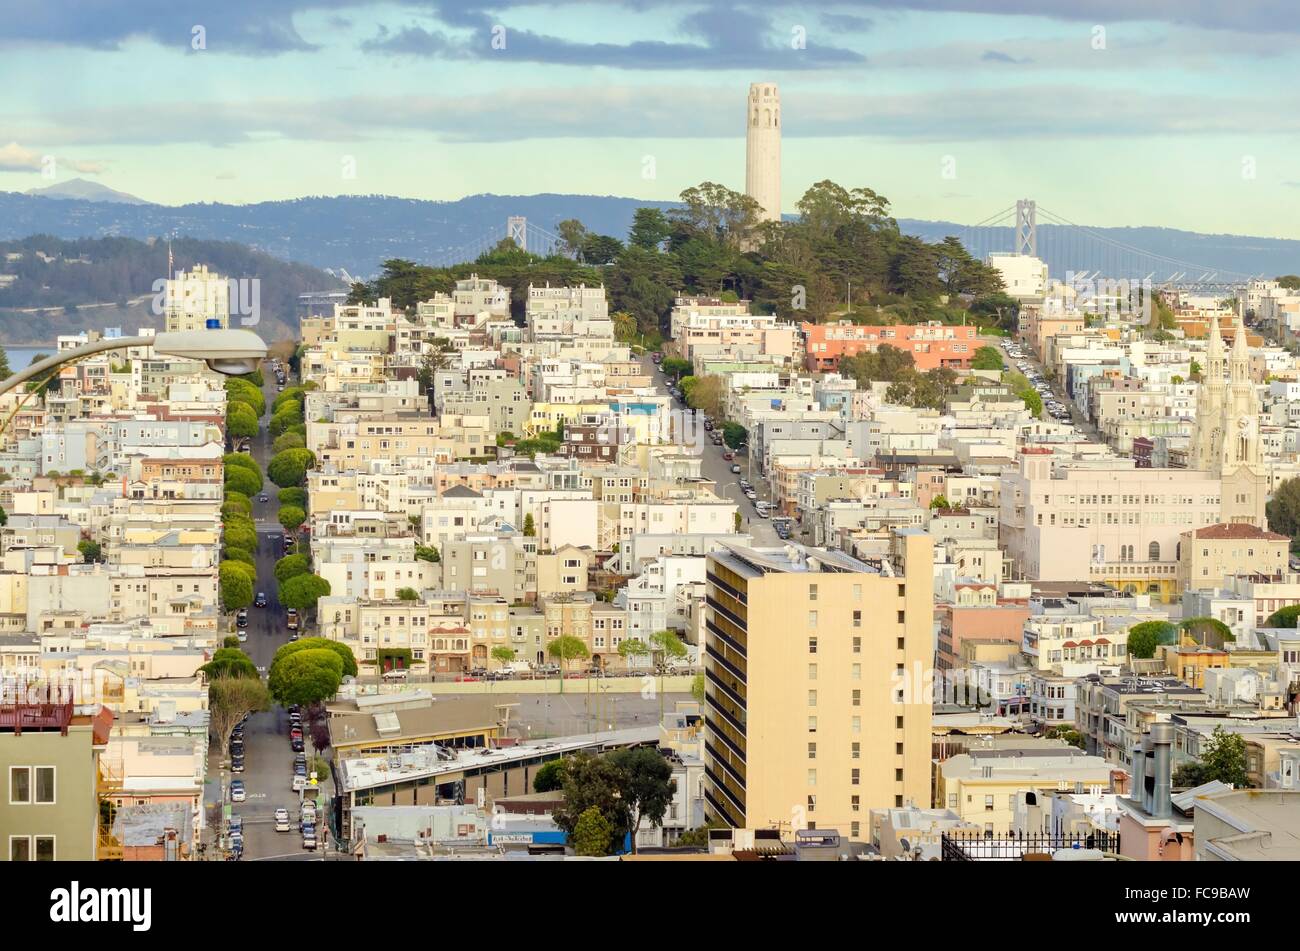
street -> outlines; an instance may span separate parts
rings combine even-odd
[[[247,798],[244,803],[232,804],[232,813],[242,817],[244,825],[244,860],[290,857],[324,857],[324,848],[315,853],[302,851],[298,825],[299,795],[291,790],[293,754],[289,744],[289,719],[287,711],[276,705],[269,711],[252,715],[245,727],[245,767],[243,773],[231,774],[227,749],[211,749],[209,757],[209,777],[218,776],[228,802],[230,781],[236,778],[243,781]],[[283,531],[277,520],[277,487],[267,479],[263,491],[268,500],[263,503],[254,498],[252,516],[258,528],[258,549],[255,556],[258,580],[254,593],[264,592],[269,600],[266,608],[250,607],[246,641],[240,646],[263,672],[268,670],[276,650],[288,641],[285,612],[279,602],[274,570],[276,561],[283,555]],[[267,414],[263,416],[258,434],[252,441],[252,454],[265,474],[273,441],[268,432],[271,406],[278,393],[274,375],[268,364],[264,369]],[[290,810],[291,832],[275,832],[274,812],[278,806]],[[310,740],[305,744],[310,757]]]
[[[701,449],[703,459],[702,477],[715,482],[717,494],[736,503],[742,518],[741,531],[753,535],[755,547],[775,547],[783,544],[772,527],[770,519],[763,519],[756,513],[754,505],[743,495],[738,479],[746,479],[753,485],[758,500],[771,500],[767,481],[755,471],[747,454],[738,455],[734,463],[741,465],[742,473],[731,473],[733,463],[722,458],[727,446],[715,446],[707,439]],[[661,395],[670,395],[665,377],[647,353],[638,358],[652,379],[655,393]],[[689,413],[690,411],[674,400],[673,407]]]

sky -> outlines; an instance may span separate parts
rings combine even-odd
[[[788,4],[780,0],[605,0],[595,3],[453,0],[371,3],[354,0],[0,0],[0,190],[22,191],[80,177],[160,203],[265,201],[310,195],[377,194],[445,201],[480,192],[609,194],[665,200],[706,179],[743,190],[745,99],[750,82],[775,82],[783,100],[782,203],[790,213],[807,186],[824,179],[885,194],[896,216],[976,223],[1027,197],[1071,221],[1097,225],[1159,225],[1199,231],[1300,238],[1300,90],[1300,25],[1291,0],[878,0]]]

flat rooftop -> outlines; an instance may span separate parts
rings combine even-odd
[[[433,747],[391,756],[367,756],[343,759],[339,766],[342,789],[350,791],[417,779],[456,775],[464,771],[492,767],[505,767],[537,757],[575,753],[588,748],[608,746],[628,746],[657,743],[660,733],[658,724],[652,726],[577,735],[547,740],[526,741],[509,747],[454,750]]]

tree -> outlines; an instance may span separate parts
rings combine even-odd
[[[259,430],[258,418],[251,407],[247,403],[239,402],[232,402],[228,404],[227,417],[227,430],[230,435],[237,438],[251,438],[256,436]]]
[[[724,443],[730,448],[734,450],[747,443],[747,430],[742,425],[732,422],[727,422],[722,426]]]
[[[691,692],[692,696],[698,703],[703,704],[705,701],[705,676],[702,671],[696,673],[692,679]]]
[[[1130,658],[1147,659],[1153,658],[1157,645],[1175,643],[1177,630],[1173,624],[1163,621],[1149,621],[1134,625],[1129,631],[1126,650]]]
[[[534,791],[540,793],[562,789],[565,775],[565,760],[561,758],[546,762],[534,775],[533,784]]]
[[[525,514],[523,529],[523,535],[526,537],[535,537],[536,533],[534,518],[532,512]]]
[[[632,225],[628,237],[629,244],[648,251],[657,251],[671,233],[670,223],[661,209],[650,207],[643,207],[635,210]]]
[[[102,557],[102,548],[100,544],[89,540],[83,540],[78,543],[77,548],[83,558],[83,562],[88,564],[100,561]]]
[[[307,470],[315,464],[314,454],[306,449],[289,449],[275,455],[267,465],[267,475],[277,485],[283,488],[298,486],[303,482]]]
[[[426,546],[418,544],[415,547],[415,556],[417,560],[423,560],[432,563],[440,563],[440,554],[437,548],[430,546]]]
[[[563,694],[564,682],[564,673],[572,660],[585,659],[591,655],[583,639],[570,635],[563,635],[550,642],[547,646],[548,655],[559,662],[561,668],[560,691]]]
[[[688,649],[674,630],[662,630],[652,634],[650,638],[650,645],[656,652],[663,655],[664,660],[678,660],[688,655]]]
[[[334,652],[341,659],[343,676],[356,676],[358,672],[357,662],[350,648],[341,642],[321,637],[308,637],[282,645],[273,657],[271,667],[289,657],[306,650],[326,650]]]
[[[503,666],[514,661],[516,656],[515,649],[506,645],[499,645],[493,647],[491,651],[491,657]]]
[[[279,587],[279,599],[284,606],[306,613],[314,610],[319,599],[330,594],[330,583],[316,574],[301,574],[292,577]]]
[[[1086,739],[1083,734],[1071,727],[1062,725],[1052,727],[1046,731],[1045,736],[1050,739],[1062,739],[1071,745],[1076,747],[1082,750],[1086,750]]]
[[[317,648],[298,651],[273,664],[268,676],[268,688],[273,698],[284,707],[294,704],[304,705],[327,699],[336,694],[343,678],[343,663],[337,653],[326,649]]]
[[[632,666],[631,662],[631,658],[643,656],[649,653],[650,649],[646,643],[638,638],[626,638],[620,642],[618,649],[618,653],[628,662],[628,666]]]
[[[258,546],[255,525],[246,519],[232,519],[223,522],[223,542],[227,548],[236,548],[252,552],[256,550]]]
[[[244,564],[255,569],[256,561],[254,556],[248,551],[242,548],[233,547],[226,545],[223,553],[226,560],[232,563],[236,563]]]
[[[308,502],[306,489],[296,486],[280,489],[277,495],[278,502],[282,505],[291,505],[301,508],[305,510]]]
[[[232,571],[242,572],[248,580],[250,585],[255,585],[257,578],[255,563],[250,563],[242,559],[232,558],[224,560],[220,563],[219,569],[229,566]]]
[[[1270,614],[1263,626],[1267,628],[1297,628],[1297,619],[1300,615],[1300,605],[1288,605]]]
[[[982,346],[976,350],[972,360],[972,368],[978,370],[990,370],[1001,371],[1003,367],[1003,360],[1001,352],[995,347],[989,346]]]
[[[214,653],[212,660],[200,668],[209,678],[234,677],[255,678],[259,677],[257,669],[248,655],[238,648],[222,647]]]
[[[240,640],[236,635],[229,635],[223,639],[222,646],[224,648],[239,649]]]
[[[914,369],[914,358],[910,351],[900,349],[883,343],[876,351],[843,357],[840,361],[840,374],[856,380],[861,388],[873,382],[897,382],[906,371]]]
[[[1212,735],[1204,742],[1203,751],[1199,760],[1184,764],[1174,773],[1173,784],[1177,787],[1196,786],[1217,780],[1238,788],[1248,788],[1250,783],[1247,767],[1246,745],[1242,734],[1225,732],[1221,726],[1216,726]]]
[[[687,405],[711,417],[721,417],[723,408],[723,390],[722,381],[719,376],[710,374],[703,377],[692,378],[695,382],[688,392],[685,388],[685,380],[683,380],[683,391],[686,398]]]
[[[556,224],[556,232],[562,239],[566,253],[575,258],[579,257],[583,243],[588,233],[584,225],[578,219],[566,219]]]
[[[1184,619],[1178,623],[1179,630],[1188,635],[1197,644],[1215,647],[1220,647],[1226,642],[1234,642],[1236,638],[1229,627],[1223,622],[1215,618],[1202,616]]]
[[[305,448],[305,442],[304,438],[296,433],[286,432],[275,439],[272,448],[273,454],[278,454],[288,449]]]
[[[398,599],[404,601],[418,601],[420,598],[420,594],[415,588],[409,587],[401,587],[396,592]]]
[[[302,525],[306,518],[306,513],[298,506],[285,505],[278,510],[278,520],[287,533],[294,533]]]
[[[209,731],[215,745],[222,749],[226,747],[235,726],[248,714],[270,709],[270,698],[268,690],[259,677],[236,677],[218,676],[209,680],[208,688],[209,698]]]
[[[617,749],[608,756],[624,776],[620,786],[621,798],[628,806],[632,818],[630,830],[633,850],[642,820],[647,818],[654,827],[660,826],[676,791],[676,784],[672,777],[672,767],[658,750],[647,747]]]
[[[246,574],[231,564],[219,570],[219,581],[223,606],[226,612],[233,612],[249,606],[253,599],[253,587]]]
[[[1293,538],[1300,534],[1300,477],[1294,477],[1281,482],[1266,505],[1266,517],[1270,530]]]
[[[248,497],[258,494],[261,490],[263,482],[260,473],[255,473],[245,468],[226,466],[224,476],[224,482],[227,489]]]
[[[313,748],[320,753],[326,750],[331,746],[331,735],[327,718],[313,720],[310,724],[310,736]]]
[[[935,510],[941,509],[946,510],[952,508],[945,495],[940,494],[933,497],[928,508]]]
[[[565,759],[563,782],[563,802],[553,810],[552,816],[557,825],[570,836],[574,834],[579,817],[589,808],[595,807],[611,822],[614,839],[621,839],[631,828],[631,810],[623,790],[626,780],[622,770],[608,757],[581,752]]]
[[[609,854],[613,830],[612,825],[596,806],[590,806],[580,815],[572,833],[572,837],[575,853],[580,856],[604,856]]]
[[[661,361],[660,366],[666,375],[678,379],[692,370],[692,365],[689,361],[678,358],[670,357]]]
[[[310,573],[310,563],[307,555],[295,553],[283,557],[276,562],[274,573],[278,584],[282,585],[294,577]]]

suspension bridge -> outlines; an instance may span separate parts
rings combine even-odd
[[[1037,257],[1047,264],[1050,277],[1064,281],[1071,275],[1077,280],[1151,281],[1151,287],[1211,291],[1226,290],[1263,276],[1214,265],[1213,261],[1194,261],[1146,250],[1091,227],[1081,225],[1026,198],[957,232],[957,238],[974,258],[985,262],[991,254],[1023,254]],[[562,237],[519,216],[508,217],[504,230],[495,227],[463,245],[439,253],[427,262],[440,268],[471,261],[508,239],[524,250],[543,256],[570,252]],[[941,240],[944,235],[937,232],[920,235],[931,241]]]
[[[1030,199],[1023,199],[999,212],[961,230],[956,236],[972,256],[985,261],[990,254],[1009,253],[1035,256],[1047,264],[1050,276],[1063,281],[1070,274],[1081,280],[1103,278],[1119,281],[1150,281],[1153,287],[1211,291],[1235,287],[1265,275],[1247,273],[1218,266],[1209,261],[1191,261],[1149,251],[1077,223],[1047,209]]]

